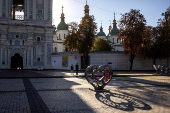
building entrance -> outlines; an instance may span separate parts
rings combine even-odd
[[[24,57],[20,56],[20,54],[16,53],[15,55],[11,57],[11,69],[23,69],[23,58]]]

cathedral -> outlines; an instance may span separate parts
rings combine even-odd
[[[53,0],[0,0],[0,57],[0,69],[37,69],[41,70],[42,69],[53,69],[52,62],[52,53],[67,52],[67,48],[63,44],[65,38],[68,34],[68,27],[65,21],[65,17],[63,9],[64,8],[62,5],[61,19],[60,23],[56,27],[52,25],[52,10]],[[121,42],[117,37],[118,33],[118,28],[117,30],[115,16],[113,22],[113,28],[110,24],[109,29],[109,34],[107,35],[105,34],[101,24],[100,31],[96,36],[96,40],[99,38],[103,38],[107,40],[109,44],[111,44],[113,48],[113,51],[123,51],[123,48]],[[84,19],[88,18],[89,14],[89,7],[86,2],[84,9]]]
[[[117,24],[115,19],[115,15],[114,13],[113,28],[110,24],[108,31],[109,29],[109,31],[108,35],[105,34],[103,30],[102,26],[101,24],[100,30],[101,31],[97,33],[95,40],[97,40],[99,38],[103,38],[114,48],[111,50],[116,51],[124,51],[124,47],[123,49],[121,41],[122,40],[118,39],[118,29],[116,24]],[[63,6],[62,7],[61,20],[61,21],[58,25],[54,34],[53,38],[54,42],[53,47],[53,52],[55,53],[62,52],[66,52],[67,50],[63,44],[64,40],[68,33],[68,29],[67,25],[64,20]],[[84,7],[84,18],[83,16],[82,20],[84,19],[88,19],[89,15],[89,5],[88,7],[87,2],[86,0],[86,5]]]
[[[0,54],[0,69],[51,69],[53,68],[51,62],[51,55],[53,51],[53,32],[55,28],[52,25],[52,4],[53,0],[0,0]]]

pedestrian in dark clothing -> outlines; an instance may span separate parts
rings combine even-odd
[[[78,71],[79,67],[78,63],[75,65],[76,69],[76,75],[78,75]]]
[[[72,63],[71,68],[71,75],[74,75],[74,67]]]

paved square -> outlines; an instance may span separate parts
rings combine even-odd
[[[105,90],[95,91],[93,87],[88,83],[84,77],[72,76],[66,77],[69,72],[64,72],[66,73],[65,77],[59,78],[55,78],[57,76],[61,76],[60,73],[63,75],[63,72],[45,71],[44,74],[42,70],[41,72],[35,71],[26,71],[18,72],[2,71],[0,74],[1,79],[0,80],[0,113],[62,113],[127,113],[170,113],[170,76],[154,76],[122,77],[114,77],[110,82],[104,89]],[[13,73],[12,78],[7,78],[3,78],[5,75],[9,77],[11,73]],[[17,75],[20,74],[17,78],[13,75]],[[24,77],[24,73],[26,73],[26,78]],[[30,75],[30,78],[27,76]]]

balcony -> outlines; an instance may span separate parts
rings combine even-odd
[[[15,15],[15,18],[12,20],[24,20],[24,15]]]

